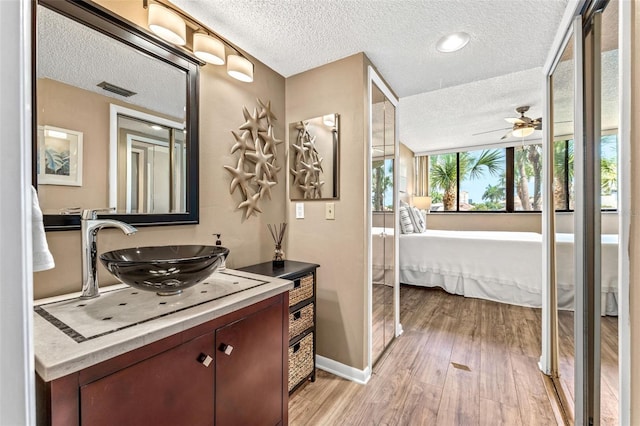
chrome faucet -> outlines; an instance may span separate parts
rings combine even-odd
[[[97,234],[100,229],[110,227],[120,228],[127,236],[138,232],[136,228],[123,222],[111,219],[97,219],[97,213],[101,211],[111,211],[111,209],[104,209],[100,210],[83,210],[81,214],[82,273],[82,279],[83,281],[81,299],[88,299],[100,296],[99,291],[97,272]]]

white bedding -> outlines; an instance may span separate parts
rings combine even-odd
[[[449,231],[437,230],[429,230],[420,234],[404,234],[400,236],[399,270],[401,283],[432,287],[441,287],[450,293],[531,307],[540,307],[542,298],[542,235],[537,233],[522,232]],[[602,235],[602,314],[617,315],[617,235]],[[573,234],[557,234],[558,294],[559,308],[572,310],[574,302]]]
[[[394,228],[372,227],[372,277],[373,283],[388,283],[393,284],[394,279],[393,275],[394,255]]]

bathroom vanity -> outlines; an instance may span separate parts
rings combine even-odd
[[[37,383],[38,423],[50,425],[139,425],[143,424],[170,425],[288,424],[288,355],[289,290],[294,286],[291,281],[234,270],[213,273],[210,278],[178,295],[164,297],[122,285],[105,288],[98,299],[81,300],[75,294],[35,302],[34,325]]]

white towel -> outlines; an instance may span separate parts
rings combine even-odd
[[[54,259],[49,250],[44,229],[43,219],[43,215],[39,205],[37,193],[34,187],[32,185],[32,240],[33,262],[33,271],[36,272],[51,269],[55,267]]]

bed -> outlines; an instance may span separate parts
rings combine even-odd
[[[394,272],[393,268],[394,262],[394,228],[372,227],[372,280],[374,284],[392,284],[394,281]]]
[[[399,271],[401,283],[420,286],[441,287],[449,293],[531,307],[540,307],[542,298],[542,234],[526,232],[452,231],[442,230],[428,230],[423,233],[399,235]],[[558,302],[560,309],[572,311],[574,302],[573,234],[557,234]],[[617,315],[617,235],[602,235],[602,315]]]

